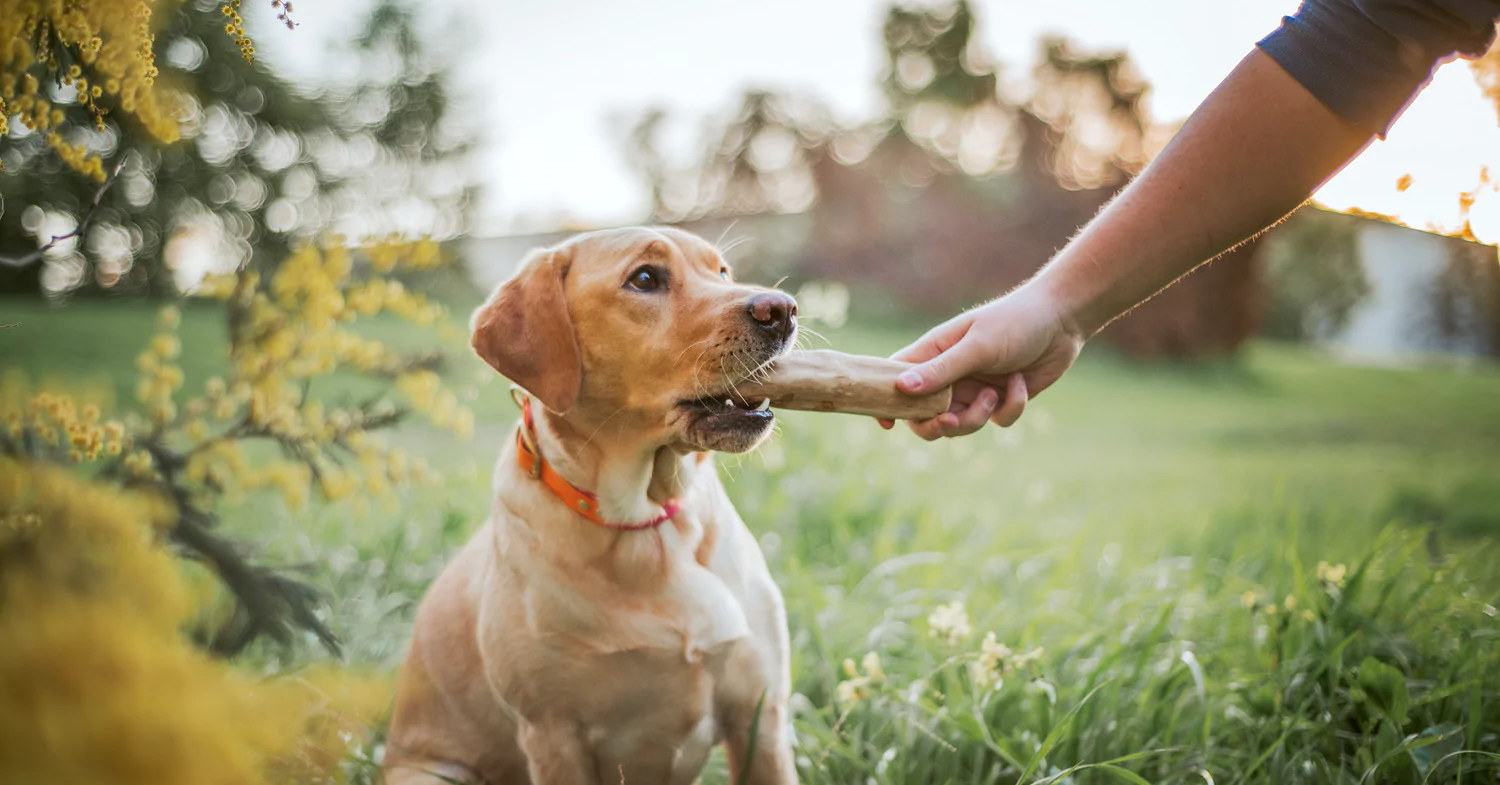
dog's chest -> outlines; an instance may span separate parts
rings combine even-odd
[[[605,781],[666,783],[692,783],[723,734],[719,722],[740,723],[755,712],[757,698],[769,689],[781,690],[774,678],[784,670],[784,623],[775,589],[749,536],[739,528],[718,531],[716,546],[701,550],[704,528],[714,537],[714,527],[693,527],[633,538],[608,554],[628,565],[652,564],[654,579],[637,583],[617,569],[602,569],[598,560],[589,569],[562,573],[542,568],[547,562],[504,558],[482,595],[494,601],[480,617],[481,644],[497,694],[521,717],[565,717],[563,733],[581,735],[582,748]]]
[[[729,662],[742,659],[752,645],[747,641],[735,641],[690,660],[679,649],[622,651],[606,654],[577,655],[553,662],[546,675],[532,683],[531,699],[544,701],[547,711],[569,716],[587,757],[605,782],[625,781],[672,784],[693,782],[722,736],[718,720],[730,708],[719,704],[728,674],[726,668]]]
[[[748,601],[752,605],[743,565],[733,558],[719,558],[708,564],[698,562],[694,552],[703,535],[696,525],[687,532],[671,529],[656,535],[633,537],[621,542],[582,574],[541,581],[527,580],[521,598],[532,635],[541,640],[565,640],[581,654],[653,651],[664,652],[665,679],[686,678],[690,672],[676,673],[673,667],[701,660],[709,653],[752,634],[746,611]]]

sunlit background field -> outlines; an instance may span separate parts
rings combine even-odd
[[[99,116],[67,70],[88,46],[21,27],[1,52],[0,229],[0,783],[377,782],[392,688],[419,598],[491,507],[490,471],[518,416],[504,381],[467,349],[466,317],[527,251],[589,227],[672,222],[718,243],[742,280],[781,285],[800,298],[805,346],[887,356],[936,323],[1025,279],[1156,153],[1201,98],[1296,2],[762,3],[754,5],[446,2],[287,3],[134,0],[79,5],[112,42],[152,32],[159,104],[149,103],[139,40],[87,73],[108,113]],[[854,416],[780,412],[776,436],[753,454],[719,458],[730,495],[760,543],[789,610],[797,770],[809,785],[980,783],[1481,783],[1500,777],[1500,189],[1492,174],[1500,131],[1500,48],[1474,62],[1448,63],[1390,133],[1285,222],[1111,325],[1015,427],[932,444]],[[37,13],[42,6],[0,0],[0,35]],[[721,755],[703,781],[729,781]]]
[[[1486,365],[1391,370],[1341,367],[1316,350],[1262,342],[1232,360],[1144,368],[1095,350],[1013,429],[931,445],[857,417],[783,412],[777,437],[751,456],[721,460],[730,494],[756,534],[787,599],[792,635],[798,762],[809,783],[1057,781],[1241,782],[1446,781],[1484,781],[1495,761],[1479,751],[1496,749],[1499,579],[1494,542],[1500,527],[1500,371]],[[433,460],[443,485],[354,513],[347,503],[291,512],[273,495],[228,510],[224,526],[328,594],[327,617],[352,663],[394,668],[402,655],[417,601],[454,549],[481,523],[489,503],[488,470],[516,414],[502,382],[477,360],[461,359],[448,374],[471,393],[480,424],[472,441],[413,425],[394,439]],[[14,361],[35,378],[111,383],[131,376],[123,361],[152,332],[152,308],[118,305],[89,309],[11,308],[28,350]],[[995,691],[978,695],[967,669],[988,633],[1017,653],[1041,651]],[[862,324],[824,330],[831,346],[883,354],[905,341],[906,326]],[[258,646],[242,657],[279,672],[327,657],[310,637],[292,647]],[[185,357],[211,357],[224,338],[215,313],[186,311]],[[971,632],[951,641],[933,634],[932,612],[962,602]],[[866,686],[844,669],[874,652],[885,677]],[[189,380],[222,371],[213,361],[188,361]],[[840,682],[861,686],[859,701],[836,702]],[[1385,661],[1410,675],[1386,684]],[[719,760],[704,781],[727,781]]]

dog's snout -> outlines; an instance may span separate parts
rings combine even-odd
[[[755,295],[748,304],[748,315],[761,328],[785,340],[791,335],[796,325],[797,305],[795,300],[788,295],[780,292],[768,292]]]

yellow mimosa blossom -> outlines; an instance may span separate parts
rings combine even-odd
[[[23,0],[0,0],[0,135],[7,133],[11,116],[42,135],[62,161],[77,172],[101,181],[106,177],[100,157],[83,144],[63,137],[70,111],[88,120],[95,129],[104,129],[104,117],[114,110],[130,116],[152,136],[163,142],[175,141],[179,135],[175,118],[178,96],[157,86],[152,23],[153,0],[74,0],[66,3]],[[36,73],[43,73],[50,82],[73,86],[76,96],[71,108],[52,104],[40,89]],[[58,53],[68,51],[75,60],[64,67]],[[107,91],[111,100],[100,102]]]

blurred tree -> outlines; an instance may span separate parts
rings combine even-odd
[[[1357,235],[1362,218],[1306,207],[1299,210],[1269,236],[1264,244],[1266,272],[1270,294],[1264,330],[1269,337],[1294,341],[1315,340],[1333,335],[1345,326],[1354,307],[1370,293],[1358,252]]]
[[[1061,39],[1045,40],[1025,98],[1001,91],[998,67],[982,52],[971,5],[957,0],[930,6],[890,7],[882,32],[888,62],[879,79],[888,104],[885,115],[859,127],[838,130],[820,114],[798,111],[788,98],[762,92],[749,93],[735,116],[709,142],[690,189],[664,165],[654,138],[663,121],[660,112],[644,117],[633,132],[634,159],[653,187],[658,219],[687,221],[810,209],[810,232],[793,262],[794,280],[824,277],[876,290],[901,306],[941,313],[1013,287],[1035,271],[1146,162],[1150,124],[1146,106],[1147,87],[1125,54],[1080,54]],[[1254,245],[1224,257],[1110,327],[1104,338],[1134,356],[1181,356],[1232,351],[1257,329],[1262,302]]]
[[[888,10],[883,32],[888,66],[881,83],[893,115],[902,116],[916,104],[933,101],[964,108],[995,101],[996,77],[992,65],[981,55],[974,37],[975,20],[967,0],[926,7],[893,6]]]
[[[1437,314],[1436,322],[1440,334],[1450,337],[1461,333],[1466,327],[1482,333],[1489,355],[1500,358],[1500,267],[1490,246],[1454,246],[1444,273],[1434,292]],[[1487,98],[1494,103],[1500,118],[1500,38],[1484,56],[1469,63],[1476,80]],[[1487,169],[1481,169],[1475,190],[1460,194],[1460,214],[1463,221],[1462,238],[1478,242],[1468,220],[1475,201],[1483,195],[1490,199],[1500,198],[1500,188]]]
[[[659,138],[662,124],[667,120],[667,111],[659,107],[648,107],[628,122],[629,129],[625,136],[623,150],[627,163],[646,183],[650,192],[650,220],[663,222],[675,210],[667,204],[666,196],[670,187],[671,175],[668,164],[661,150]]]
[[[0,277],[0,291],[31,293],[113,289],[159,295],[176,291],[168,246],[174,238],[201,244],[196,256],[219,268],[247,259],[262,264],[287,255],[291,227],[267,222],[267,202],[274,186],[308,178],[314,191],[330,178],[304,163],[311,158],[302,141],[333,122],[317,102],[296,93],[262,67],[249,67],[239,40],[225,33],[225,16],[217,0],[191,0],[177,7],[163,6],[155,44],[160,83],[174,95],[181,140],[164,146],[128,122],[106,118],[104,130],[93,135],[86,146],[118,169],[117,179],[92,213],[85,208],[99,190],[98,183],[75,176],[32,132],[15,127],[0,158],[7,172],[0,179],[6,210],[0,217],[0,253],[13,257],[37,249],[47,237],[74,230],[85,217],[89,225],[79,240],[54,247],[40,261]],[[52,85],[52,94],[63,99],[61,87]]]
[[[1144,100],[1148,89],[1126,54],[1087,55],[1075,52],[1066,40],[1054,38],[1043,41],[1043,57],[1032,73],[1032,99],[1027,103],[1027,111],[1045,124],[1052,139],[1050,169],[1059,184],[1068,189],[1097,188],[1122,185],[1146,164],[1145,139],[1149,123]]]
[[[336,92],[323,96],[323,102],[337,108],[344,131],[363,148],[365,136],[374,141],[375,161],[349,172],[338,189],[334,214],[350,221],[343,230],[353,235],[396,230],[448,239],[468,231],[469,211],[479,191],[469,156],[473,148],[472,130],[452,110],[451,71],[428,51],[416,29],[416,19],[410,0],[379,0],[353,48],[361,76],[350,95]]]
[[[1500,266],[1496,260],[1496,248],[1479,244],[1454,242],[1449,248],[1449,255],[1443,272],[1434,283],[1431,294],[1435,308],[1431,326],[1442,339],[1467,341],[1475,350],[1500,359]]]
[[[833,127],[825,107],[818,101],[760,90],[748,90],[727,120],[707,126],[703,156],[696,161],[672,162],[664,152],[661,137],[667,116],[660,108],[646,109],[631,123],[624,146],[625,158],[651,189],[652,220],[669,222],[761,214],[798,212],[809,208],[816,193],[811,170],[812,153]]]
[[[366,81],[359,100],[346,108],[338,96],[302,94],[261,65],[246,64],[253,55],[242,32],[226,35],[226,9],[216,0],[191,0],[162,8],[155,43],[161,85],[174,95],[181,140],[164,146],[127,117],[104,116],[103,129],[86,134],[84,144],[116,173],[93,210],[88,206],[102,191],[97,181],[80,177],[49,151],[44,137],[20,124],[12,127],[0,155],[6,173],[0,176],[0,257],[30,258],[50,237],[79,231],[79,238],[50,247],[35,264],[0,265],[0,293],[124,292],[166,296],[206,272],[224,272],[244,265],[271,268],[299,241],[328,230],[360,235],[409,226],[384,220],[379,211],[393,211],[391,193],[400,190],[402,207],[429,195],[413,185],[412,167],[445,162],[464,151],[463,144],[437,143],[420,129],[440,128],[447,105],[442,72],[420,67],[419,46],[410,32],[410,15],[389,1],[378,5],[359,44],[359,56],[395,65],[361,72],[389,77],[378,86]],[[441,194],[442,207],[416,211],[440,237],[457,233],[470,192],[461,186]],[[68,101],[66,85],[47,85],[53,101]],[[461,215],[444,222],[450,208]],[[372,194],[375,181],[388,187]]]
[[[914,50],[889,46],[892,73],[900,75],[903,61],[918,57],[940,65],[933,70],[949,77],[929,83],[886,79],[887,92],[906,87],[891,101],[904,130],[924,155],[917,156],[892,132],[865,161],[821,167],[818,232],[826,239],[845,238],[810,253],[826,269],[840,265],[868,269],[904,304],[944,313],[1015,286],[1039,268],[1147,162],[1151,124],[1146,101],[1148,88],[1125,53],[1080,53],[1064,39],[1044,39],[1024,98],[997,91],[994,67],[985,67],[967,6],[957,3],[919,13],[921,28],[938,31]],[[1100,338],[1134,358],[1179,357],[1232,352],[1258,330],[1263,304],[1257,247],[1253,242],[1225,255],[1110,325]],[[884,192],[883,203],[857,213],[860,232],[831,225],[834,199],[866,200]],[[886,34],[912,26],[912,10],[892,9]],[[859,181],[861,168],[879,184]]]
[[[997,95],[998,67],[982,51],[975,35],[976,23],[970,6],[962,1],[925,7],[890,7],[882,30],[887,61],[880,83],[887,102],[887,116],[862,132],[868,134],[878,129],[881,157],[905,160],[909,175],[921,167],[914,158],[934,156],[972,176],[983,176],[1007,169],[1014,163],[1018,140],[1017,107]]]
[[[739,108],[709,149],[697,181],[695,213],[699,216],[745,215],[769,212],[782,213],[801,211],[810,206],[815,194],[810,167],[809,150],[816,146],[826,134],[829,123],[821,104],[757,90],[745,93]]]

